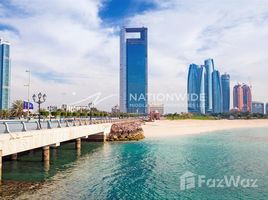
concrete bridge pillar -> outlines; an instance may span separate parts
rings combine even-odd
[[[45,146],[44,148],[43,146],[42,153],[42,160],[45,161],[49,161],[50,159],[50,147],[49,146]]]
[[[77,138],[75,142],[75,148],[77,149],[81,149],[81,138]]]
[[[12,154],[11,156],[11,160],[14,161],[16,161],[18,157],[18,156],[17,152],[16,154]]]
[[[2,177],[2,150],[0,150],[0,183],[1,185]]]

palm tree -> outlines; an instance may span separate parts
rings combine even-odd
[[[25,114],[23,110],[23,101],[21,100],[17,100],[13,102],[11,110],[11,115],[15,117],[21,117]]]
[[[10,114],[9,110],[0,110],[0,118],[3,119],[7,119],[10,115]]]

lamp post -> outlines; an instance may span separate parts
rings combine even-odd
[[[29,109],[30,105],[29,106],[30,102],[30,92],[31,78],[31,73],[30,69],[29,69],[24,72],[28,73],[28,84],[25,85],[27,88],[28,86],[27,91],[27,102],[28,100],[27,105],[27,117],[29,121],[30,119],[30,109],[29,111],[30,107]]]
[[[46,94],[41,95],[43,94],[40,92],[36,95],[34,94],[32,97],[34,102],[38,104],[38,111],[39,113],[38,120],[40,128],[41,128],[41,113],[40,108],[41,110],[41,104],[45,102],[47,97]]]
[[[93,103],[91,101],[88,105],[88,106],[90,110],[90,122],[92,125],[92,109]]]

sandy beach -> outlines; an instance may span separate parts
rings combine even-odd
[[[174,136],[178,136],[190,134],[199,134],[216,131],[225,130],[245,128],[251,128],[268,127],[268,120],[263,120],[163,120],[152,122],[146,123],[143,127],[144,133],[146,138],[159,137]]]

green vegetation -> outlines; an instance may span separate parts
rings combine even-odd
[[[87,109],[82,109],[78,111],[71,112],[61,109],[56,110],[51,112],[46,109],[41,108],[40,113],[42,118],[61,118],[70,117],[85,118],[89,118],[90,116],[95,117],[115,117],[122,118],[135,117],[139,116],[137,114],[121,113],[112,113],[104,111],[98,110],[98,109],[94,107],[90,109],[92,110],[91,111]],[[13,119],[18,118],[18,119],[27,117],[27,111],[23,110],[23,101],[21,100],[15,100],[12,104],[12,105],[11,109],[7,110],[0,110],[0,119]],[[34,114],[35,113],[31,113],[32,111],[30,113],[30,117],[37,116],[38,112]]]
[[[18,117],[20,118],[24,116],[25,114],[25,112],[23,110],[23,101],[21,100],[15,100],[12,105],[11,111],[10,115],[14,117]]]
[[[202,120],[215,120],[216,118],[212,116],[208,115],[201,115],[188,113],[184,113],[178,114],[179,113],[176,113],[172,114],[168,114],[164,117],[166,117],[166,119],[173,120],[183,120],[187,119]]]
[[[246,113],[240,112],[233,112],[231,113],[214,114],[206,115],[198,114],[186,113],[182,113],[178,114],[178,113],[171,114],[167,114],[165,117],[169,120],[182,120],[186,119],[201,120],[212,120],[227,119],[231,119],[229,120],[236,119],[268,119],[268,115],[258,114],[254,114],[247,112]]]

